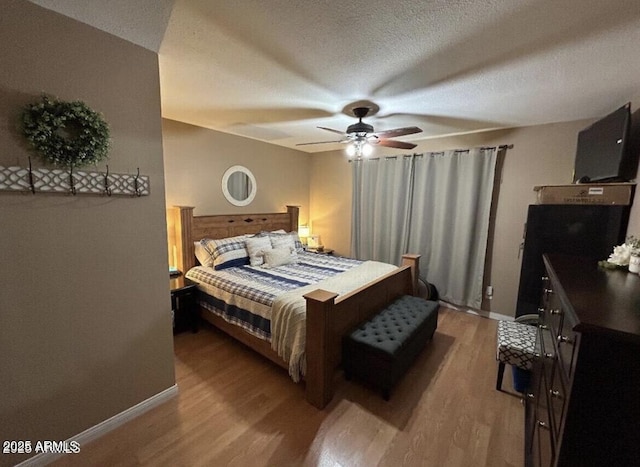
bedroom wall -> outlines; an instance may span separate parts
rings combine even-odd
[[[528,205],[534,203],[536,198],[532,187],[538,185],[571,183],[578,131],[590,124],[593,120],[583,120],[571,122],[526,127],[427,140],[420,143],[415,152],[437,151],[445,149],[514,144],[513,148],[508,150],[505,157],[496,209],[495,230],[492,242],[493,247],[490,257],[490,266],[487,277],[494,289],[493,299],[483,305],[484,310],[511,316],[515,315],[515,309],[521,261],[518,254]],[[311,202],[310,206],[313,231],[321,235],[325,246],[347,255],[350,251],[351,187],[351,170],[346,157],[340,152],[315,153],[312,157]],[[632,213],[632,223],[637,222],[638,213]]]
[[[305,153],[238,136],[228,134],[171,120],[163,119],[164,156],[167,206],[180,205],[195,206],[194,215],[239,213],[280,212],[286,211],[286,205],[300,205],[300,223],[305,223],[308,217],[310,173],[310,156]],[[257,180],[257,195],[250,205],[242,207],[234,206],[224,198],[221,187],[222,175],[232,165],[242,165],[251,170]]]
[[[0,166],[28,166],[28,153],[15,127],[23,105],[38,100],[42,91],[66,100],[80,99],[104,115],[111,128],[112,146],[109,163],[111,172],[134,173],[137,167],[151,179],[151,195],[139,198],[0,193],[0,284],[0,440],[65,440],[175,385],[166,249],[166,235],[158,65],[157,54],[23,0],[3,0],[0,23]],[[12,465],[25,456],[0,455],[0,465]]]

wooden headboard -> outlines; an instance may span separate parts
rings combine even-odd
[[[167,216],[170,263],[174,264],[180,271],[185,272],[196,265],[194,249],[194,242],[207,238],[217,239],[246,234],[253,234],[262,231],[269,231],[283,229],[288,232],[298,231],[299,206],[287,206],[287,212],[275,213],[245,214],[231,214],[197,216],[193,216],[194,207],[182,206],[175,206],[167,209]]]

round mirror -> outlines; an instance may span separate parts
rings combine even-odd
[[[236,206],[245,206],[251,203],[255,197],[257,190],[257,186],[255,178],[251,171],[245,167],[237,165],[229,168],[224,174],[222,180],[222,188],[225,198],[232,204]]]

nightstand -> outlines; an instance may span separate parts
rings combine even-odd
[[[171,302],[174,319],[173,332],[175,334],[182,332],[188,329],[195,333],[198,329],[198,309],[196,300],[197,284],[181,275],[179,276],[170,278]]]

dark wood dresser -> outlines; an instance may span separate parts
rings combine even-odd
[[[596,261],[560,255],[544,255],[544,261],[547,274],[544,279],[536,353],[540,356],[535,361],[529,390],[526,399],[525,432],[525,461],[527,466],[640,466],[640,276],[620,270],[605,270],[598,267]]]

